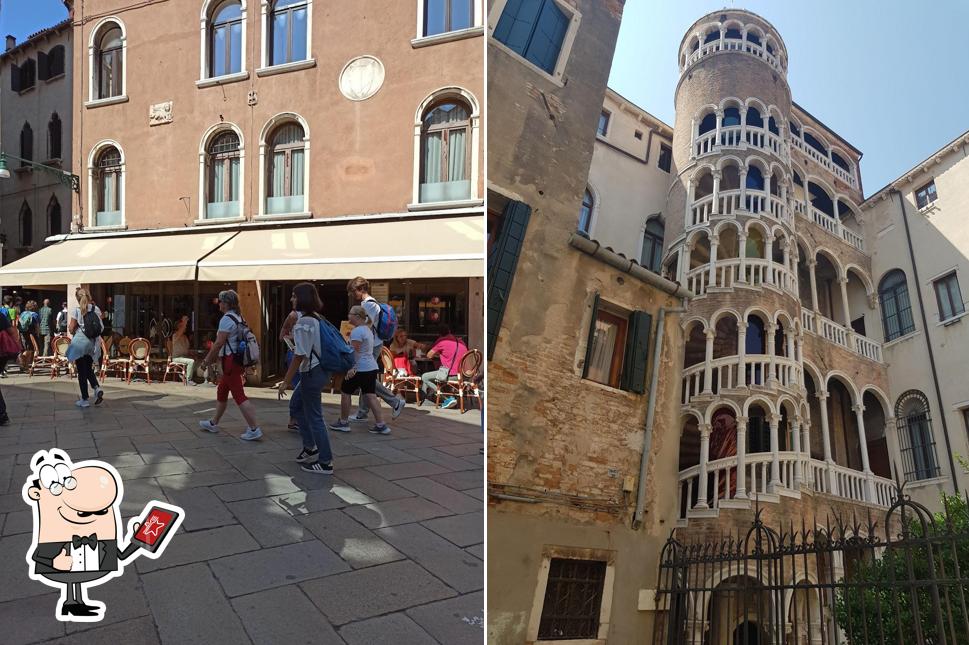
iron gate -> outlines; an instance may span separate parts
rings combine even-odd
[[[822,524],[802,519],[801,526],[767,526],[759,509],[749,530],[705,542],[682,543],[672,534],[661,555],[653,645],[969,645],[969,498],[946,498],[943,512],[933,515],[927,508],[909,499],[900,484],[895,491],[895,501],[882,518],[873,517],[870,510],[864,519],[826,518]]]

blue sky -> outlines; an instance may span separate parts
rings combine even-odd
[[[68,14],[62,0],[0,0],[0,35],[15,35],[18,43],[23,41],[28,35],[66,19]]]
[[[897,0],[817,0],[797,2],[786,0],[751,0],[725,5],[754,11],[773,24],[784,40],[790,57],[788,79],[794,100],[862,152],[862,182],[867,197],[969,129],[969,53],[964,26],[969,23],[969,1],[950,0],[916,3]],[[611,88],[672,126],[674,117],[673,94],[678,79],[677,58],[679,43],[687,28],[704,14],[724,8],[724,0],[627,0],[610,79]]]

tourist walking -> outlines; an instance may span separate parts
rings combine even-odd
[[[227,408],[230,393],[238,406],[247,424],[245,432],[239,438],[248,441],[260,439],[263,433],[256,420],[254,405],[248,399],[244,391],[245,377],[245,368],[240,350],[240,342],[243,338],[248,327],[240,314],[238,294],[232,290],[219,292],[218,299],[221,317],[216,338],[200,367],[205,371],[217,358],[221,365],[222,376],[218,383],[216,412],[212,419],[198,422],[202,428],[213,433],[219,432],[219,423]]]
[[[48,356],[51,351],[51,341],[54,334],[54,312],[50,305],[50,300],[45,298],[38,312],[39,316],[39,328],[42,345],[41,350],[41,356]]]
[[[56,330],[58,334],[65,334],[68,330],[69,312],[67,303],[63,301],[61,310],[57,315],[55,322]]]
[[[370,295],[370,285],[368,280],[362,277],[357,277],[349,281],[347,288],[348,293],[353,300],[365,309],[370,321],[369,325],[372,333],[373,357],[377,365],[378,374],[382,371],[381,350],[383,346],[383,342],[378,336],[375,329],[381,314],[380,303]],[[397,418],[405,407],[406,401],[398,396],[381,382],[377,379],[375,394],[391,408],[393,418]],[[368,398],[361,394],[357,413],[349,420],[357,422],[365,422],[369,415],[369,409]]]
[[[4,373],[5,368],[7,363],[11,358],[15,358],[17,350],[20,344],[18,335],[14,326],[6,315],[2,314],[0,318],[0,347],[0,374]],[[7,413],[6,404],[1,391],[0,393],[0,426],[8,426],[10,421]]]
[[[90,293],[85,288],[78,288],[74,294],[79,304],[72,313],[68,325],[68,332],[72,337],[71,344],[68,350],[67,358],[75,363],[80,389],[80,398],[76,403],[77,407],[86,408],[90,407],[88,386],[93,387],[96,406],[102,403],[104,395],[94,373],[94,365],[100,361],[100,343],[96,341],[100,336],[102,330],[100,310],[92,303]]]
[[[375,417],[376,423],[370,430],[373,434],[388,434],[392,431],[385,423],[380,409],[379,400],[375,392],[379,373],[378,364],[373,351],[374,337],[372,329],[372,322],[366,309],[359,304],[350,309],[349,320],[353,327],[350,336],[350,344],[354,351],[355,366],[348,371],[341,386],[341,415],[339,421],[331,426],[335,431],[350,432],[348,418],[351,405],[351,395],[359,389],[361,399],[365,401]]]
[[[436,381],[443,382],[458,374],[461,360],[468,351],[467,347],[461,339],[453,335],[447,325],[442,325],[439,329],[440,336],[428,352],[428,358],[439,357],[440,367],[436,370],[426,372],[421,375],[422,384],[421,388],[425,396],[425,400],[436,396],[438,388]],[[449,397],[441,402],[441,408],[451,408],[458,404],[456,397]]]
[[[22,346],[22,344],[17,326],[19,312],[14,308],[12,295],[7,295],[3,297],[3,303],[0,312],[7,320],[8,324],[9,332],[15,339],[18,346]],[[0,378],[7,378],[6,362],[0,370]],[[9,360],[15,360],[20,356],[18,351],[18,355],[7,359]]]
[[[292,327],[292,337],[294,344],[293,356],[283,380],[277,386],[281,398],[292,383],[294,390],[289,407],[291,419],[295,419],[304,446],[296,459],[302,470],[316,474],[333,474],[332,453],[322,412],[322,391],[330,379],[330,374],[325,371],[320,358],[324,354],[320,329],[322,304],[315,286],[304,281],[293,288],[291,299],[296,320]]]
[[[37,312],[37,303],[33,300],[28,300],[24,306],[24,310],[20,315],[18,321],[18,328],[20,332],[23,347],[23,351],[21,355],[21,367],[24,372],[33,359],[35,348],[39,348],[38,337],[40,318]]]
[[[293,310],[287,316],[283,323],[278,339],[286,345],[287,351],[284,363],[284,369],[288,371],[293,361],[295,346],[293,335],[293,328],[299,316],[297,311]],[[287,427],[293,431],[298,431],[298,425],[296,419],[291,413]],[[297,370],[292,379],[292,388],[295,390],[299,386],[299,382],[301,378],[301,373]]]

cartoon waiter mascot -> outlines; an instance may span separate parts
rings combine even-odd
[[[37,452],[31,460],[31,471],[23,488],[23,499],[33,508],[33,540],[27,556],[30,578],[61,590],[61,596],[55,611],[56,618],[62,621],[95,622],[103,619],[105,604],[87,599],[86,588],[101,584],[123,573],[123,568],[139,554],[153,559],[159,557],[184,518],[183,509],[153,500],[139,517],[130,519],[127,538],[119,544],[120,506],[123,496],[123,482],[114,467],[104,462],[90,460],[73,464],[65,452],[57,448]]]

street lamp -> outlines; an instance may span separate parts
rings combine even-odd
[[[19,161],[24,164],[32,168],[44,171],[55,176],[61,183],[70,188],[74,192],[79,194],[80,185],[80,181],[78,176],[67,171],[10,155],[0,152],[0,179],[9,179],[11,175],[7,165],[7,158]]]

